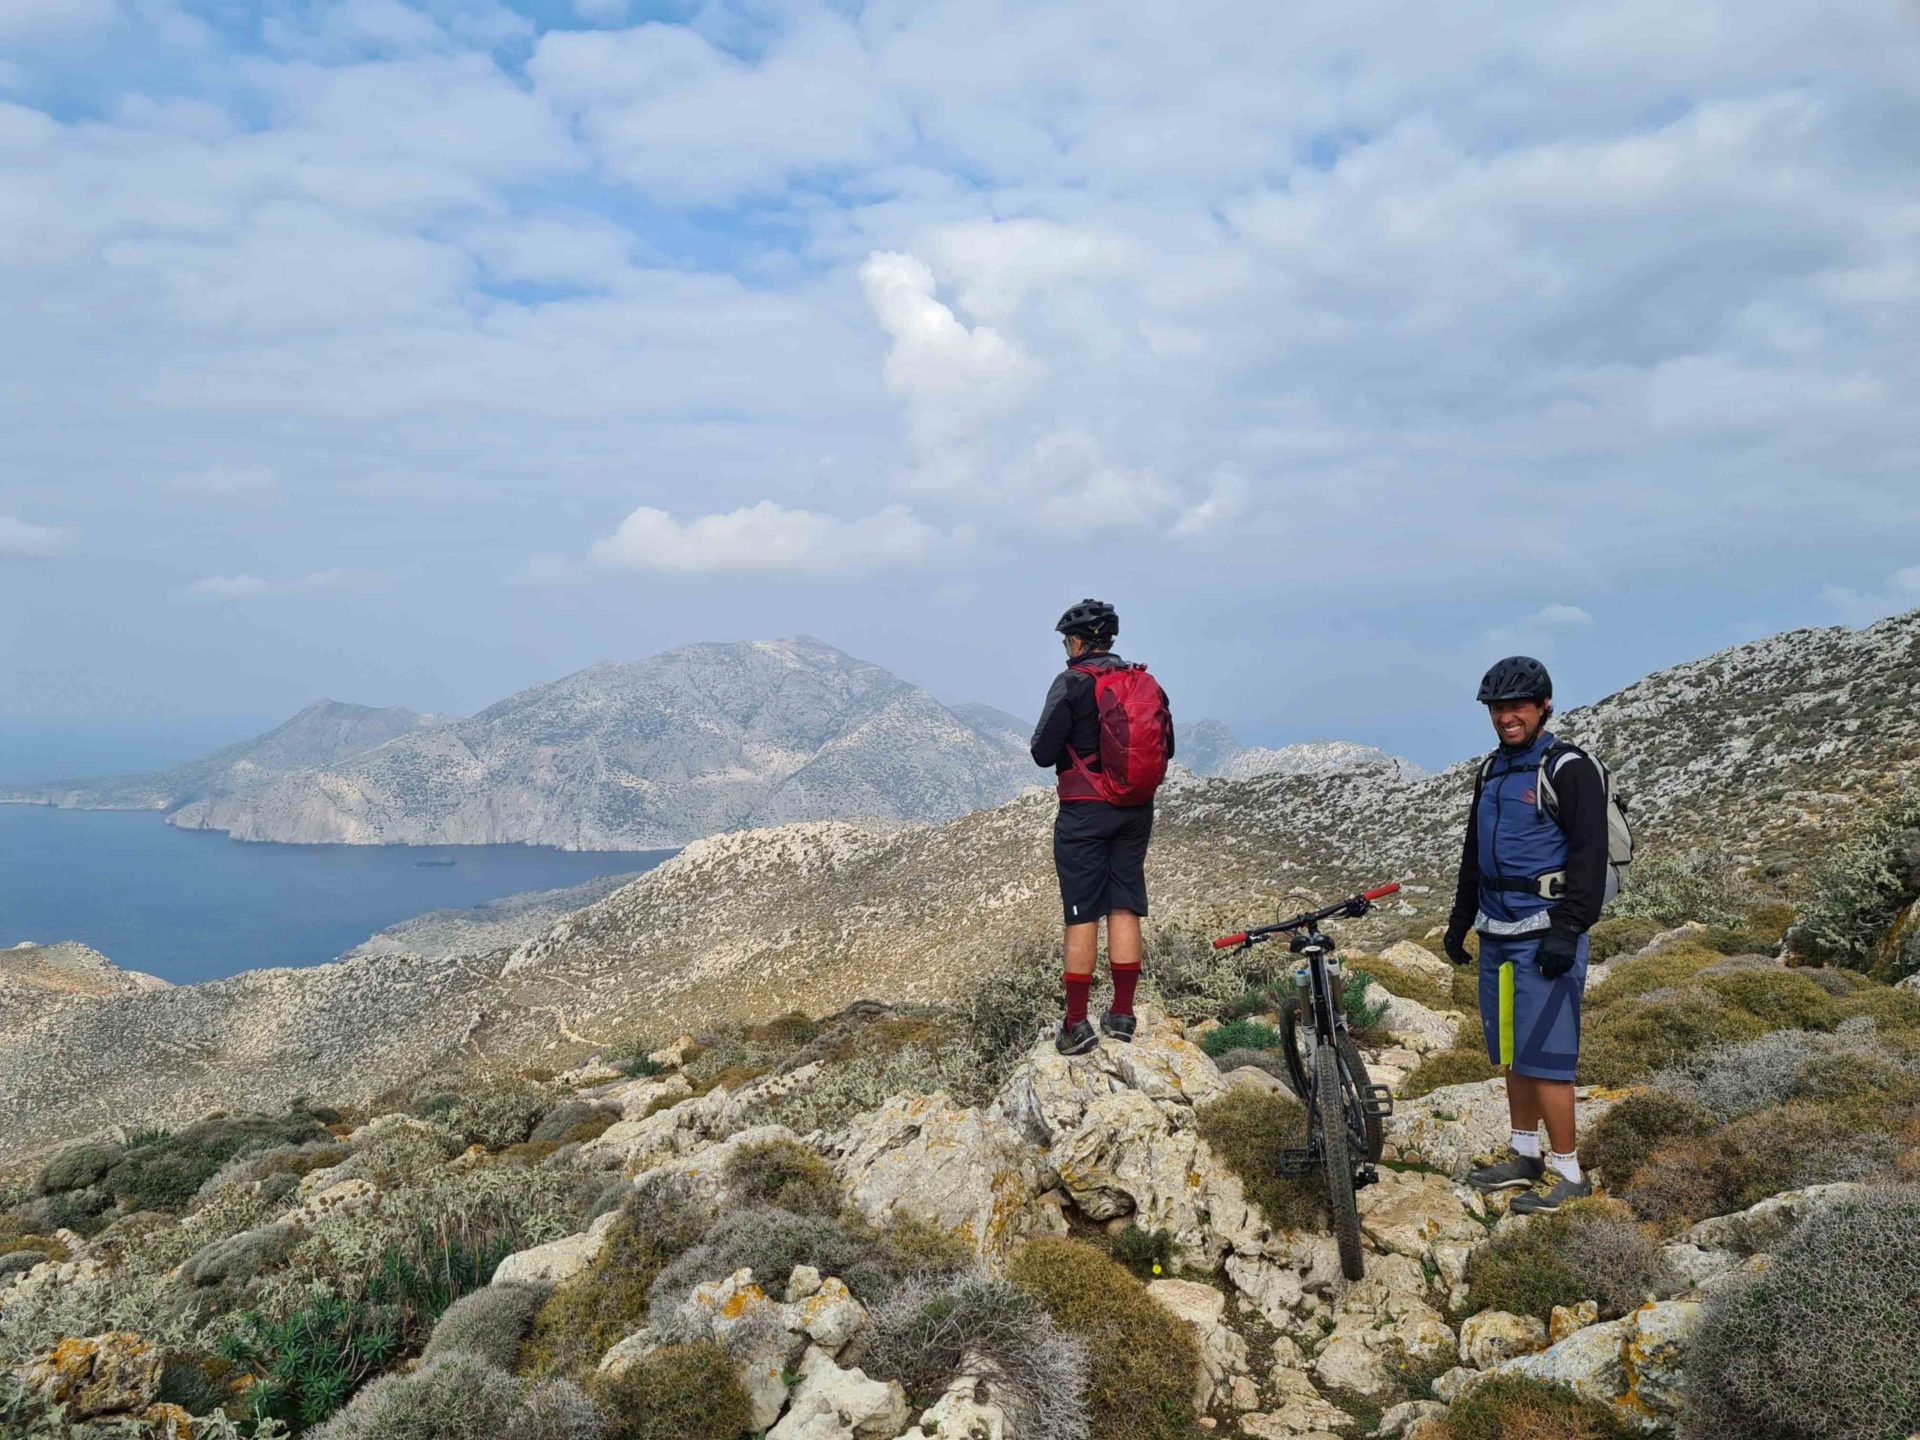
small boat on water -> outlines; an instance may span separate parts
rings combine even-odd
[[[414,864],[416,868],[443,868],[456,866],[457,862],[453,857],[435,857],[416,860]]]

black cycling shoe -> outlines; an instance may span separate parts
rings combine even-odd
[[[1099,1036],[1090,1022],[1083,1019],[1070,1026],[1062,1025],[1056,1035],[1055,1044],[1057,1051],[1064,1056],[1077,1056],[1086,1054],[1098,1046]]]
[[[1534,1192],[1518,1196],[1510,1206],[1512,1213],[1524,1215],[1556,1213],[1565,1203],[1590,1197],[1594,1191],[1591,1180],[1584,1177],[1578,1182],[1556,1175],[1554,1185],[1544,1193]]]
[[[1544,1178],[1546,1166],[1543,1157],[1531,1157],[1514,1154],[1508,1160],[1470,1172],[1465,1181],[1473,1188],[1485,1192],[1515,1189],[1530,1190]]]
[[[1106,1035],[1121,1042],[1132,1043],[1137,1026],[1137,1018],[1132,1015],[1119,1015],[1109,1010],[1103,1013],[1100,1022],[1100,1029]]]

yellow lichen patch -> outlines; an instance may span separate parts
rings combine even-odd
[[[726,1319],[739,1319],[748,1309],[768,1303],[765,1293],[756,1283],[740,1287],[723,1305],[721,1312]]]

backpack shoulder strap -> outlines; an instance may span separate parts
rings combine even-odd
[[[1567,742],[1556,742],[1541,758],[1536,784],[1536,807],[1559,824],[1559,801],[1552,779],[1569,759],[1585,758],[1595,769],[1601,780],[1603,792],[1610,795],[1610,777],[1606,768],[1598,759],[1578,746]]]

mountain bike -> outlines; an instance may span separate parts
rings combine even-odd
[[[1349,1281],[1361,1281],[1365,1271],[1355,1191],[1375,1181],[1384,1139],[1383,1120],[1393,1112],[1389,1088],[1371,1083],[1342,1006],[1342,983],[1335,941],[1320,930],[1320,921],[1336,917],[1359,919],[1378,901],[1401,888],[1394,882],[1331,905],[1215,940],[1215,949],[1248,948],[1283,934],[1290,935],[1289,950],[1302,960],[1294,978],[1296,993],[1281,1006],[1283,1050],[1292,1085],[1308,1110],[1307,1145],[1282,1152],[1278,1167],[1283,1175],[1302,1178],[1319,1168],[1326,1175],[1342,1269]]]

